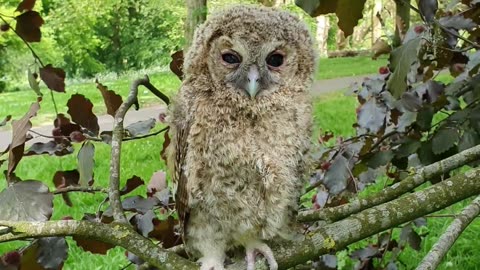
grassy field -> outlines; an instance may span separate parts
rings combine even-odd
[[[352,125],[355,121],[355,114],[356,102],[354,98],[334,93],[315,100],[314,118],[316,130],[332,130],[336,136],[350,136],[354,134]],[[139,141],[126,142],[122,148],[122,157],[121,172],[122,184],[134,174],[147,181],[156,170],[165,170],[164,165],[159,156],[159,152],[162,147],[163,136],[158,136]],[[41,180],[53,188],[52,177],[57,170],[70,170],[76,168],[76,155],[71,155],[59,158],[46,156],[25,157],[16,170],[18,176],[24,179],[34,179]],[[477,219],[460,238],[446,257],[440,269],[478,269],[477,263],[480,259],[480,255],[477,251],[479,246],[477,241],[480,228],[480,221]],[[95,255],[83,251],[79,248],[69,239],[70,253],[64,269],[86,270],[101,269],[120,269],[128,263],[124,255],[124,250],[120,248],[111,249],[107,256]],[[66,216],[71,216],[79,220],[85,212],[94,213],[103,198],[101,195],[84,194],[71,194],[74,207],[67,207],[59,196],[54,199],[55,209],[52,219],[56,220]],[[419,253],[410,249],[403,253],[400,258],[403,264],[400,269],[412,269],[420,261],[449,223],[450,218],[428,218],[428,228],[423,228],[422,232],[429,233],[426,239],[422,244],[422,249]],[[96,164],[95,171],[96,185],[107,186],[110,155],[110,147],[103,144],[96,144],[95,160]],[[23,104],[24,100],[32,100],[34,96],[33,92],[19,92],[1,96],[0,109],[1,113],[17,110],[17,106],[23,106],[23,113],[31,102]],[[102,104],[100,94],[93,84],[73,84],[68,88],[69,93],[83,93],[92,100],[94,104]],[[170,75],[158,74],[151,77],[156,86],[170,94],[180,85],[178,80]],[[128,89],[128,79],[104,83],[124,96]],[[39,118],[51,119],[53,110],[46,96]],[[20,242],[0,244],[0,254],[6,251],[11,250],[24,244]],[[150,104],[156,99],[151,94],[141,95],[141,104]],[[440,212],[442,213],[458,213],[465,202]],[[0,191],[6,186],[2,175],[0,179]],[[61,101],[62,94],[58,94],[58,104],[65,104],[66,99]],[[131,194],[145,193],[144,187]],[[101,106],[97,106],[96,112],[102,113]],[[367,243],[363,241],[354,245],[361,246]],[[348,251],[343,251],[341,257],[346,257]],[[43,120],[36,120],[38,124]],[[4,164],[1,170],[6,169]],[[4,109],[8,105],[10,109]],[[3,98],[8,95],[8,99]]]
[[[370,57],[362,56],[357,57],[321,59],[316,76],[317,80],[329,79],[350,76],[377,73],[379,67],[386,65],[386,58],[380,58],[376,61],[372,61]],[[94,106],[94,113],[100,115],[106,112],[105,106],[100,92],[96,87],[94,78],[87,82],[79,83],[74,80],[67,81],[66,86],[66,93],[53,93],[60,113],[66,113],[68,109],[66,106],[68,100],[72,94],[81,94],[90,99]],[[17,119],[23,116],[28,109],[31,103],[36,100],[36,93],[26,88],[25,91],[4,93],[0,94],[0,121],[7,115],[12,115],[13,119]],[[151,81],[159,90],[168,95],[172,94],[180,87],[180,82],[175,75],[169,72],[149,73]],[[55,115],[54,106],[47,88],[41,82],[41,88],[44,95],[43,100],[41,104],[42,108],[37,116],[32,121],[33,125],[37,125],[51,122]],[[117,80],[107,78],[98,80],[103,84],[123,97],[127,96],[130,83],[136,78],[141,78],[143,74],[138,73],[138,76],[124,76]],[[145,88],[140,87],[139,100],[141,106],[147,106],[159,103],[158,98],[151,94]],[[3,127],[4,130],[9,127]]]
[[[68,100],[72,94],[81,94],[87,97],[94,105],[93,110],[95,114],[100,115],[105,114],[106,110],[102,96],[99,90],[96,88],[95,79],[91,79],[91,82],[83,83],[66,83],[66,93],[62,93],[54,92],[53,94],[60,113],[67,113],[68,109],[66,105]],[[36,94],[30,90],[25,91],[13,92],[0,94],[0,117],[3,121],[3,117],[7,115],[12,115],[13,119],[17,119],[23,116],[28,110],[30,104],[36,100]],[[168,95],[173,94],[178,88],[180,84],[180,80],[174,75],[165,72],[163,73],[156,73],[149,76],[152,83],[162,92]],[[33,126],[53,121],[55,114],[54,106],[48,90],[43,84],[41,88],[44,95],[41,104],[41,109],[37,117],[32,119]],[[124,98],[128,95],[130,83],[135,79],[132,78],[123,78],[114,81],[104,80],[98,80],[104,85],[113,90]],[[159,102],[158,98],[142,87],[139,87],[139,102],[141,107],[151,105]],[[138,78],[143,77],[143,74],[139,74]]]
[[[318,66],[318,71],[315,77],[318,80],[328,79],[342,77],[356,76],[360,75],[378,73],[379,67],[387,65],[387,60],[388,60],[386,56],[381,56],[376,60],[372,60],[371,57],[363,56],[358,56],[356,57],[333,58],[325,59],[320,59]]]

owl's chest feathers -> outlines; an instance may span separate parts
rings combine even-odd
[[[205,200],[214,204],[222,201],[226,203],[233,199],[241,200],[243,204],[257,204],[260,200],[265,199],[265,194],[275,193],[278,188],[291,186],[286,181],[294,181],[292,173],[295,169],[301,157],[299,150],[307,138],[305,133],[296,129],[295,124],[296,111],[292,108],[272,109],[257,113],[252,113],[247,110],[241,111],[236,108],[219,106],[210,106],[208,111],[196,111],[194,120],[190,130],[189,145],[192,146],[187,159],[196,159],[197,168],[189,167],[189,182],[198,200]]]
[[[222,106],[210,106],[208,111],[195,111],[195,119],[191,128],[190,144],[194,144],[200,146],[195,148],[203,150],[199,153],[203,157],[216,165],[227,166],[231,169],[243,168],[247,165],[254,166],[258,166],[258,160],[267,156],[284,155],[288,156],[292,150],[295,150],[296,145],[303,135],[296,134],[295,125],[295,111],[288,108],[276,108],[272,107],[264,110],[257,108],[257,109]]]

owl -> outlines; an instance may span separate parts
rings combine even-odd
[[[264,7],[250,6],[234,6],[214,14],[196,30],[193,43],[184,60],[184,81],[169,110],[170,134],[171,142],[167,150],[167,160],[173,180],[176,205],[187,251],[199,259],[202,270],[223,270],[226,251],[238,247],[245,247],[248,270],[253,270],[257,253],[261,254],[267,259],[270,269],[278,269],[277,263],[271,250],[266,243],[267,240],[290,237],[299,195],[304,184],[302,180],[307,162],[305,157],[310,147],[311,120],[311,106],[309,94],[316,58],[308,29],[298,18],[287,12]]]

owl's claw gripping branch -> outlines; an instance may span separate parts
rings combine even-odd
[[[269,270],[277,270],[278,268],[278,264],[275,259],[272,251],[269,246],[264,243],[258,242],[254,242],[246,246],[246,252],[247,270],[253,270],[255,269],[255,265],[256,255],[259,253],[263,255],[267,261],[269,266]]]

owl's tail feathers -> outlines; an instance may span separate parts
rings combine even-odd
[[[247,270],[254,270],[255,268],[255,264],[257,252],[263,255],[266,259],[269,265],[269,269],[272,270],[276,270],[278,269],[278,265],[275,259],[272,251],[268,245],[259,241],[252,241],[245,246],[246,250],[246,252]]]

